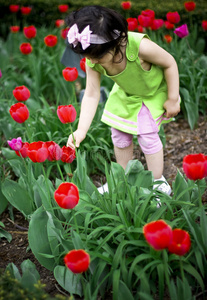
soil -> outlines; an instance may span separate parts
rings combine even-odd
[[[47,293],[54,297],[57,294],[66,294],[53,277],[53,273],[42,266],[40,264],[35,258],[31,250],[28,250],[28,239],[27,235],[28,223],[20,212],[14,209],[14,217],[12,221],[9,211],[7,210],[1,214],[0,219],[5,224],[5,230],[9,232],[12,236],[12,241],[9,243],[6,239],[2,238],[0,241],[0,269],[4,269],[9,263],[13,262],[19,269],[21,264],[24,260],[29,259],[35,264],[41,278],[41,282],[46,285],[45,289]],[[203,153],[207,155],[206,151],[207,139],[207,117],[200,117],[198,125],[194,130],[190,130],[189,126],[186,120],[182,119],[178,119],[177,121],[165,125],[166,144],[164,153],[165,161],[165,168],[164,175],[171,185],[179,169],[183,174],[182,165],[183,157],[188,154],[195,153]],[[144,165],[145,163],[144,157],[141,153],[139,149],[135,149],[135,158],[139,159]],[[96,185],[98,182],[98,175],[92,179]],[[202,201],[207,202],[207,195],[205,194]]]

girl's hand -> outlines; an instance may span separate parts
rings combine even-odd
[[[79,147],[80,144],[84,139],[86,135],[85,132],[80,129],[78,129],[72,134],[70,134],[67,142],[67,147],[71,147],[71,148],[75,149],[75,147]]]
[[[166,111],[166,116],[167,118],[171,118],[177,115],[180,111],[180,96],[179,99],[177,101],[169,100],[171,99],[166,100],[163,106]]]

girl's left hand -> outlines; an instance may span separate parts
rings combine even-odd
[[[172,100],[168,99],[165,102],[163,106],[166,111],[166,117],[169,118],[175,117],[180,111],[180,96],[179,98],[176,102]]]

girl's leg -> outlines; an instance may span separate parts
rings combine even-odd
[[[153,133],[143,134],[138,136],[138,141],[141,148],[145,156],[147,165],[149,171],[153,171],[152,172],[154,179],[158,179],[162,177],[163,171],[164,160],[163,155],[163,146],[161,141],[157,132],[151,132]]]
[[[114,146],[114,150],[117,163],[118,163],[125,169],[127,164],[129,160],[132,160],[133,154],[133,143],[132,141],[133,137],[134,136],[128,133],[122,132],[116,129],[112,128],[111,129],[112,135],[112,139]]]
[[[117,163],[119,163],[123,168],[124,169],[126,168],[127,164],[130,161],[128,160],[132,160],[133,154],[133,143],[132,143],[127,147],[123,148],[119,148],[116,146],[114,146],[114,150]]]
[[[159,152],[152,154],[145,154],[145,157],[147,165],[149,171],[152,171],[152,173],[154,177],[154,179],[160,179],[162,177],[163,171],[164,160],[163,157],[163,147]]]

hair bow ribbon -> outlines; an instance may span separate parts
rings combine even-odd
[[[68,42],[74,46],[75,47],[77,46],[78,42],[80,42],[82,46],[83,51],[84,50],[88,47],[90,46],[90,36],[92,32],[90,29],[89,25],[85,27],[83,31],[80,34],[78,30],[77,24],[75,24],[69,29],[68,34]]]

